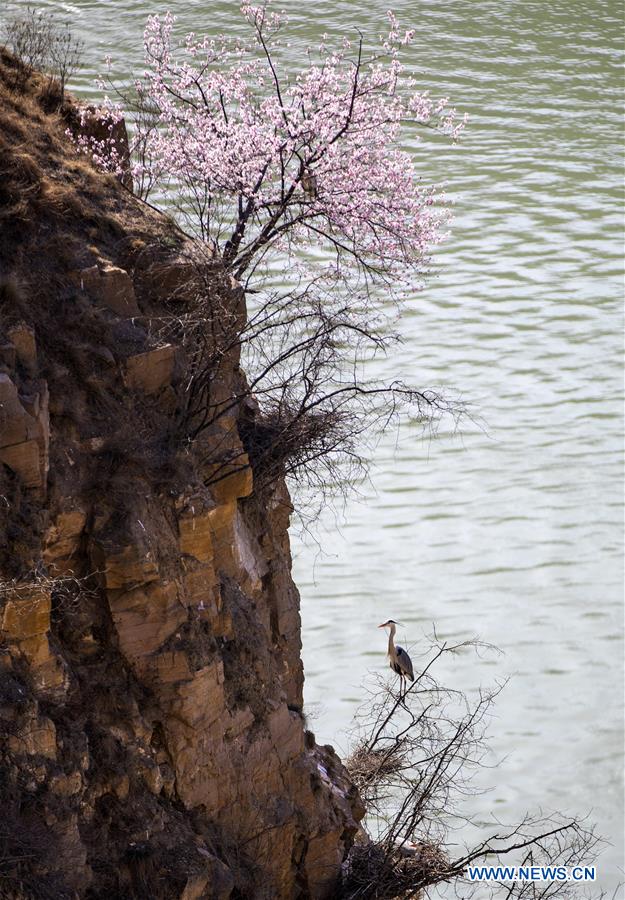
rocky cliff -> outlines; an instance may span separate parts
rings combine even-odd
[[[284,482],[258,483],[241,442],[241,416],[253,421],[254,405],[237,403],[245,383],[236,342],[220,354],[210,380],[227,412],[194,443],[181,433],[190,349],[161,323],[179,322],[200,268],[215,309],[235,318],[245,316],[244,297],[213,260],[202,258],[171,221],[135,200],[125,188],[75,153],[65,133],[72,111],[53,104],[41,78],[17,86],[14,61],[4,53],[0,57],[0,621],[0,895],[4,897],[209,898],[335,897],[337,874],[364,810],[332,748],[317,746],[302,716],[299,599],[291,574],[288,529],[291,505]],[[216,445],[225,446],[238,463],[214,477]]]

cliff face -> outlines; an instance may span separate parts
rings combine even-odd
[[[210,448],[225,442],[238,460],[245,459],[239,436],[240,407],[236,404],[196,445],[180,440],[180,412],[187,384],[188,349],[165,339],[157,325],[185,303],[185,289],[198,271],[194,250],[170,222],[134,200],[122,187],[75,155],[64,135],[65,119],[43,109],[36,77],[18,92],[12,88],[13,61],[0,56],[0,707],[0,798],[5,814],[0,830],[0,876],[5,897],[334,897],[337,874],[364,810],[333,750],[317,746],[302,717],[299,598],[291,578],[288,528],[291,506],[285,483],[257,484],[251,467],[231,467],[215,480]],[[226,400],[239,396],[245,382],[235,346],[222,355],[212,380]],[[206,265],[219,308],[234,316],[244,316],[244,297],[212,261]]]

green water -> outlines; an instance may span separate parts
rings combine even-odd
[[[410,306],[402,322],[404,345],[390,360],[376,362],[376,375],[458,390],[479,409],[488,426],[426,443],[410,425],[384,436],[375,454],[372,483],[361,500],[322,517],[317,534],[324,552],[312,541],[295,539],[295,576],[302,594],[306,698],[318,739],[346,747],[345,731],[362,696],[362,677],[384,666],[385,640],[374,626],[391,616],[405,624],[399,634],[417,658],[433,621],[444,638],[480,637],[501,647],[505,656],[460,657],[440,674],[473,695],[480,686],[511,675],[490,728],[494,755],[506,759],[481,780],[493,790],[473,801],[474,813],[511,820],[536,807],[591,814],[612,844],[602,858],[600,881],[612,889],[622,877],[622,703],[623,699],[622,410],[622,238],[622,4],[615,2],[499,2],[450,0],[414,3],[402,0],[393,7],[401,22],[418,30],[409,61],[425,87],[471,115],[470,127],[458,148],[433,140],[421,166],[431,180],[446,181],[456,209],[452,236],[438,254],[435,275]],[[64,13],[86,42],[85,68],[74,86],[83,96],[94,96],[93,77],[109,52],[122,73],[141,63],[141,29],[151,5],[137,2],[77,2],[38,4]],[[280,3],[292,19],[294,64],[301,45],[322,35],[382,30],[387,5],[351,1],[306,3]],[[235,32],[240,26],[236,2],[171,2],[183,30]]]

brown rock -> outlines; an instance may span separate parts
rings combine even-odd
[[[189,561],[188,565],[193,565],[192,569],[187,568],[182,578],[182,585],[183,589],[182,596],[183,601],[187,607],[198,607],[201,613],[213,607],[215,614],[221,610],[221,605],[216,577],[212,563],[200,564]]]
[[[285,765],[304,751],[304,736],[301,717],[290,711],[286,704],[282,704],[279,708],[268,717],[268,725],[272,741],[281,764]]]
[[[2,613],[1,626],[3,634],[10,640],[22,640],[46,633],[50,626],[50,616],[51,604],[49,591],[45,589],[29,588],[22,589],[18,587],[6,601]]]
[[[180,900],[205,900],[210,897],[210,900],[228,900],[234,890],[235,884],[232,874],[225,864],[203,847],[197,847],[197,852],[203,862],[203,873],[194,876],[190,876]]]
[[[175,357],[175,348],[169,344],[162,347],[129,357],[126,361],[125,383],[129,388],[142,391],[148,394],[157,393],[170,384],[173,372]]]
[[[191,666],[189,656],[182,650],[164,651],[156,656],[153,662],[153,681],[163,687],[163,696],[170,697],[175,693],[175,685],[181,682],[191,681],[194,676]]]
[[[305,868],[310,894],[316,900],[332,900],[336,895],[336,881],[344,854],[344,847],[341,839],[342,835],[342,829],[340,826],[332,830],[320,833],[311,839],[308,844],[305,859]]]
[[[219,560],[219,571],[240,580],[243,587],[252,593],[261,589],[263,576],[267,573],[267,566],[259,547],[239,513],[236,498],[228,503],[221,505],[210,511],[209,516],[215,558]]]
[[[234,548],[239,577],[243,579],[244,586],[252,593],[260,591],[262,587],[262,580],[268,571],[267,561],[262,553],[258,543],[238,509],[234,522]]]
[[[49,589],[29,586],[17,586],[13,592],[7,596],[2,611],[0,632],[5,640],[10,643],[17,653],[27,660],[31,669],[33,684],[38,695],[47,696],[63,694],[67,687],[67,676],[62,663],[51,651],[48,638],[51,605]]]
[[[87,453],[100,453],[106,445],[106,439],[100,436],[96,436],[81,442],[81,449]]]
[[[34,330],[29,326],[24,323],[19,323],[8,330],[7,334],[11,343],[15,348],[17,359],[30,377],[35,377],[37,372],[37,351]]]
[[[82,135],[95,140],[101,145],[114,151],[121,164],[122,173],[119,177],[120,182],[131,192],[133,188],[133,181],[130,171],[130,156],[127,130],[125,120],[111,115],[110,111],[106,108],[87,105],[81,110],[82,115],[78,121],[74,122],[74,129]]]
[[[168,744],[171,748],[174,761],[176,791],[181,801],[187,809],[194,809],[203,805],[210,814],[216,813],[224,804],[223,797],[224,787],[231,788],[231,784],[227,781],[220,783],[220,772],[215,756],[215,739],[207,733],[194,737],[190,730],[172,718],[168,720],[167,729]]]
[[[83,785],[83,778],[81,772],[75,771],[68,775],[62,774],[55,775],[50,781],[51,790],[58,795],[66,797],[74,796],[82,791]]]
[[[189,876],[185,888],[180,896],[180,900],[199,900],[206,896],[206,891],[210,877],[208,873],[203,873]]]
[[[187,618],[186,610],[179,600],[177,586],[174,582],[164,583],[159,581],[149,583],[133,589],[122,591],[108,591],[109,605],[119,638],[120,646],[126,657],[133,663],[140,659],[151,655],[166,641]]]
[[[92,872],[87,863],[87,852],[82,840],[77,813],[72,812],[49,817],[48,824],[52,827],[59,842],[58,853],[58,865],[63,872],[65,884],[72,889],[75,897],[83,897],[92,879]]]
[[[141,767],[141,774],[146,785],[152,794],[158,796],[163,788],[164,782],[162,775],[160,766],[155,761],[146,759]]]
[[[39,447],[36,441],[28,441],[13,446],[0,448],[0,460],[17,474],[26,487],[36,489],[42,489],[42,475],[40,465]]]
[[[70,509],[60,513],[46,532],[44,543],[43,558],[46,565],[53,574],[65,574],[71,570],[73,557],[78,553],[81,537],[86,521],[86,512],[82,509]]]
[[[37,429],[34,417],[26,411],[18,396],[17,387],[7,374],[0,373],[0,447],[9,446],[22,443],[37,438]]]
[[[44,493],[49,469],[49,445],[50,433],[49,410],[49,394],[47,382],[42,379],[34,383],[37,389],[34,394],[24,395],[20,398],[25,410],[35,419],[35,438],[38,442],[41,480],[41,488]]]
[[[16,754],[31,756],[41,756],[52,760],[56,758],[56,729],[54,723],[47,717],[35,715],[29,718],[18,733],[10,736],[8,741],[9,749]]]
[[[180,536],[180,549],[182,553],[189,555],[201,562],[212,563],[213,559],[212,535],[210,511],[201,500],[191,500],[179,514],[178,521]]]
[[[218,481],[211,481],[212,474],[209,470],[207,481],[210,485],[211,492],[217,503],[225,503],[234,498],[241,498],[249,496],[253,490],[253,474],[247,454],[243,452],[241,447],[241,452],[233,463],[220,472]],[[219,467],[215,466],[214,471]]]
[[[37,696],[43,699],[59,699],[64,696],[68,688],[68,677],[62,661],[51,650],[47,634],[39,634],[21,641],[16,645],[20,653],[27,660],[32,671],[33,686]]]
[[[234,740],[250,728],[254,721],[254,715],[248,705],[242,709],[237,709],[231,718],[231,723],[228,727],[225,735],[228,740]]]
[[[16,350],[12,343],[0,343],[0,365],[6,366],[12,373],[15,368],[17,357]]]
[[[207,244],[187,242],[185,250],[176,255],[150,263],[141,274],[141,280],[144,288],[156,302],[171,301],[185,302],[195,299],[201,291],[206,289],[207,278],[211,280],[206,269],[216,265]]]
[[[209,512],[209,520],[212,544],[215,556],[219,563],[220,570],[233,577],[236,573],[236,565],[234,553],[234,543],[235,523],[237,515],[237,508],[236,499],[228,503],[220,505]]]
[[[39,390],[28,397],[19,397],[16,386],[6,374],[0,373],[0,461],[15,471],[27,487],[34,488],[44,494],[48,468],[49,423],[47,383],[43,380],[37,383]]]
[[[225,709],[224,680],[223,664],[220,659],[196,672],[191,681],[178,683],[176,692],[171,701],[171,711],[183,722],[191,728],[196,728],[201,725],[205,726],[215,721],[223,714]]]
[[[138,539],[134,542],[120,549],[104,541],[94,541],[92,552],[93,561],[96,569],[103,577],[106,589],[113,590],[141,584],[156,580],[159,576],[158,566],[145,542]]]
[[[128,272],[105,261],[100,264],[80,271],[77,276],[77,280],[81,289],[87,293],[98,303],[123,317],[131,317],[140,315],[140,311],[136,301],[133,283]]]
[[[130,788],[130,781],[128,775],[126,774],[120,776],[114,781],[113,790],[120,801],[126,800],[129,794]]]

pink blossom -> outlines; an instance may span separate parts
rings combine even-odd
[[[401,56],[415,32],[401,29],[392,11],[388,14],[390,31],[377,54],[366,57],[361,44],[344,39],[336,50],[328,47],[327,36],[295,78],[289,78],[281,71],[278,33],[288,24],[284,15],[269,12],[267,6],[243,5],[240,10],[252,30],[248,43],[224,35],[202,38],[191,32],[182,42],[174,42],[175,19],[170,13],[149,16],[144,35],[146,70],[136,87],[155,115],[149,130],[136,123],[131,149],[142,151],[132,166],[135,178],[164,192],[174,189],[181,204],[193,212],[197,232],[222,256],[226,264],[239,278],[270,250],[291,256],[296,248],[321,247],[332,254],[335,273],[361,272],[368,279],[396,287],[424,270],[430,248],[441,239],[445,214],[440,193],[418,179],[411,154],[402,147],[403,128],[409,124],[435,126],[456,139],[464,124],[447,105],[446,98],[435,103],[404,73]],[[114,149],[78,141],[79,147],[89,151],[100,164],[114,172],[120,163]]]

